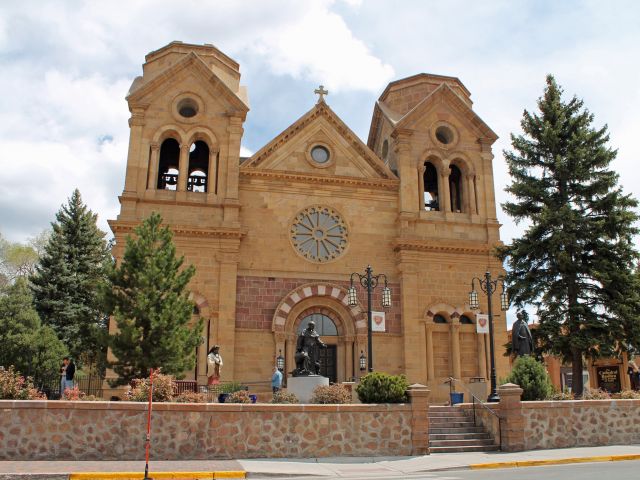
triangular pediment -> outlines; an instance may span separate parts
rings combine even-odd
[[[199,80],[210,94],[227,104],[230,110],[246,114],[249,109],[247,98],[241,98],[241,91],[237,93],[232,91],[195,53],[191,52],[181,60],[161,71],[148,80],[139,77],[134,81],[126,98],[130,104],[143,103],[150,103],[152,99],[164,92],[168,88],[179,82],[187,75],[191,75]]]
[[[381,179],[396,180],[397,178],[385,163],[358,138],[324,101],[320,101],[309,111],[243,163],[241,169],[246,172],[255,169],[319,176],[352,177],[364,179]],[[311,154],[312,149],[317,146],[325,147],[331,155],[326,163],[317,163]]]
[[[451,89],[447,84],[442,84],[413,108],[399,119],[392,120],[388,112],[381,109],[382,114],[390,120],[396,129],[402,129],[417,130],[425,117],[433,110],[444,105],[446,109],[455,115],[473,131],[478,138],[486,139],[493,143],[498,137],[493,131],[470,107],[467,103],[460,98],[458,94]]]

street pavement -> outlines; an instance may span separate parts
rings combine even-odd
[[[474,470],[461,471],[483,463],[494,468],[507,465],[514,468],[509,468],[510,478],[553,478],[549,477],[527,477],[525,471],[535,471],[542,467],[518,467],[517,462],[524,465],[538,462],[542,463],[570,461],[577,462],[591,462],[597,457],[603,460],[613,456],[640,456],[640,445],[614,446],[544,450],[510,453],[503,452],[439,454],[414,457],[351,457],[316,459],[256,459],[195,461],[151,461],[150,472],[188,472],[247,471],[247,478],[286,478],[299,477],[367,479],[380,478],[487,479],[496,480],[502,478],[497,470],[478,471]],[[144,470],[144,461],[1,461],[0,466],[0,479],[24,479],[26,473],[35,478],[63,478],[70,473],[93,472],[140,472]],[[625,469],[619,465],[639,463],[634,461],[607,461],[600,463],[589,463],[601,471]],[[640,478],[640,471],[636,468],[634,476],[607,475],[608,479],[625,478]],[[601,474],[597,480],[603,480]],[[569,480],[570,476],[561,479]],[[578,477],[583,480],[589,477]]]

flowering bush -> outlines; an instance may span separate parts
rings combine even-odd
[[[75,386],[71,389],[66,387],[63,393],[63,400],[72,401],[76,401],[83,400],[85,396],[85,393],[79,390],[77,386]]]
[[[228,396],[225,403],[251,403],[251,400],[247,391],[243,390],[239,390],[232,393]]]
[[[342,404],[351,402],[351,394],[344,386],[333,384],[335,385],[323,386],[319,386],[315,388],[311,399],[311,403],[326,404]]]
[[[601,389],[588,389],[588,388],[583,391],[582,398],[584,400],[598,400],[609,399],[611,398],[610,394],[606,391]]]
[[[289,392],[283,391],[279,391],[274,393],[272,398],[271,403],[278,404],[298,404],[299,400],[295,394]]]
[[[640,391],[628,390],[624,390],[618,394],[614,394],[613,393],[612,398],[626,399],[640,399]]]
[[[550,395],[548,399],[551,400],[557,401],[568,400],[574,400],[574,395],[565,387],[566,388],[561,391],[556,391]]]
[[[207,403],[207,395],[203,393],[198,393],[190,391],[184,391],[178,395],[173,398],[172,402],[183,403]]]
[[[16,372],[13,366],[11,366],[6,370],[0,370],[0,399],[13,400],[41,400],[46,399],[46,396],[37,390],[34,386],[31,378],[26,378]]]
[[[153,391],[152,400],[155,402],[169,402],[173,400],[174,384],[174,380],[171,376],[162,374],[157,370],[153,375]],[[148,401],[149,395],[149,378],[145,379],[134,379],[132,382],[132,387],[126,394],[128,400],[142,402]]]

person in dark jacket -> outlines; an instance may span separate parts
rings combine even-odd
[[[67,357],[63,358],[63,364],[66,365],[64,376],[64,389],[73,389],[74,387],[75,365],[72,360]]]

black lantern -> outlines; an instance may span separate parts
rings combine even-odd
[[[380,280],[384,280],[384,286],[382,292],[382,304],[383,308],[387,308],[391,307],[391,290],[387,284],[387,278],[385,274],[373,275],[373,269],[369,264],[365,270],[365,275],[356,272],[351,274],[350,282],[350,286],[347,291],[347,301],[348,305],[354,307],[358,305],[356,289],[354,285],[354,277],[358,278],[360,285],[367,290],[367,307],[368,329],[367,335],[368,359],[368,371],[373,373],[373,357],[372,334],[372,297],[373,291],[378,285]],[[363,359],[366,359],[363,353],[360,359],[361,371]]]
[[[360,369],[361,371],[365,371],[367,367],[367,359],[365,355],[363,349],[359,358],[359,363]]]
[[[276,365],[279,371],[282,372],[284,371],[285,363],[285,359],[283,355],[281,350],[279,350],[279,354],[276,358]]]

